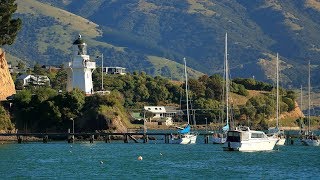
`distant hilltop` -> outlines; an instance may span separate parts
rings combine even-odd
[[[15,86],[9,71],[7,62],[5,56],[5,52],[2,51],[2,49],[0,49],[0,101],[3,100],[5,100],[7,97],[12,95],[16,93],[15,88]]]

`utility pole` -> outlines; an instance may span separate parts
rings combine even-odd
[[[101,83],[101,89],[104,90],[103,81],[103,60],[104,62],[103,52],[101,55],[102,60],[101,67],[102,67],[101,70],[101,81],[102,85]]]

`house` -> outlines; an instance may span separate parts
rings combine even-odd
[[[126,68],[120,67],[104,67],[103,69],[103,73],[104,72],[107,74],[116,74],[125,75],[126,73]]]
[[[147,111],[152,113],[151,117],[148,118],[149,122],[148,120],[149,123],[156,122],[160,125],[164,124],[168,126],[173,125],[173,117],[180,114],[180,110],[177,110],[173,107],[165,106],[144,106],[144,110],[145,112]]]
[[[23,87],[31,85],[32,86],[41,86],[50,85],[50,80],[47,76],[41,75],[23,75],[19,76],[16,80],[16,84],[18,84],[20,83],[22,87],[20,88],[24,88]]]

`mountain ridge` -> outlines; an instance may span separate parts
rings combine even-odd
[[[94,55],[104,53],[109,60],[110,64],[115,64],[126,67],[130,71],[143,71],[155,75],[159,68],[150,62],[148,57],[153,56],[174,61],[181,64],[183,56],[187,58],[189,66],[197,71],[207,74],[221,73],[223,69],[224,37],[225,32],[228,32],[229,40],[229,54],[232,77],[254,77],[260,80],[272,82],[272,67],[264,66],[271,63],[261,63],[261,59],[271,62],[278,51],[281,60],[287,64],[285,69],[281,73],[284,78],[281,83],[285,86],[305,86],[307,60],[312,60],[313,67],[312,71],[313,83],[319,85],[320,81],[316,78],[319,74],[319,48],[320,37],[316,34],[320,33],[319,22],[320,13],[319,2],[314,0],[294,1],[286,0],[282,1],[276,0],[251,1],[229,0],[220,1],[208,0],[197,1],[193,0],[180,0],[172,2],[166,2],[151,0],[139,0],[107,1],[103,0],[85,1],[68,0],[64,1],[42,0],[23,1],[25,6],[38,2],[45,3],[49,6],[69,12],[87,19],[85,21],[97,24],[99,36],[87,38],[93,42],[90,52]],[[47,29],[55,29],[57,34],[67,34],[59,38],[61,49],[48,45],[51,49],[45,52],[31,51],[41,55],[51,53],[62,54],[57,57],[50,57],[44,63],[51,62],[61,63],[61,59],[70,59],[70,45],[66,46],[61,43],[61,39],[70,41],[78,33],[82,33],[80,26],[71,27],[61,24],[57,18],[52,15],[48,24]],[[21,58],[21,53],[14,52],[14,47],[9,49],[10,53],[23,59],[32,59],[30,58]],[[107,50],[100,45],[105,43],[110,45]],[[26,18],[26,22],[34,25],[34,21]],[[43,31],[44,36],[47,41],[51,38]],[[122,51],[114,51],[115,47],[121,47]],[[40,37],[40,45],[46,46],[46,42],[42,42]],[[28,13],[19,11],[22,15]],[[168,72],[165,77],[171,77]]]

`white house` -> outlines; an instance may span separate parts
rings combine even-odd
[[[19,76],[16,80],[17,81],[21,81],[23,86],[33,85],[42,86],[46,85],[50,85],[50,80],[47,76],[41,75],[23,75]]]
[[[149,122],[153,122],[151,121],[158,122],[166,122],[164,123],[168,126],[173,125],[173,120],[171,119],[179,113],[179,111],[172,107],[158,106],[144,106],[144,110],[147,111],[151,112],[153,115],[149,120]]]
[[[104,67],[103,69],[103,73],[104,72],[107,74],[116,74],[125,75],[126,73],[126,68],[120,67]]]

